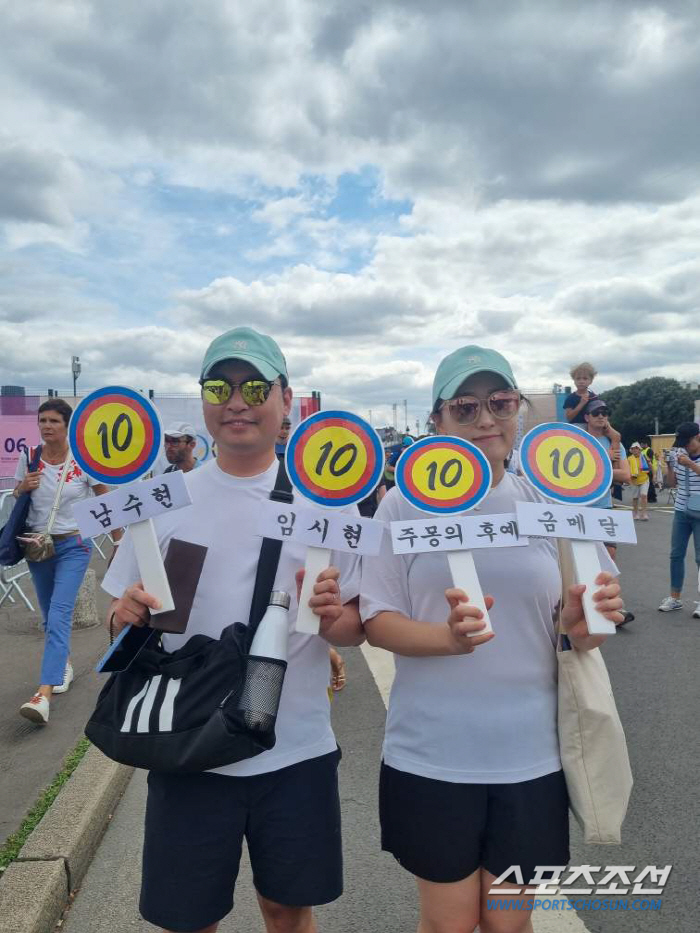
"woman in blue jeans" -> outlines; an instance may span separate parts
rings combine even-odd
[[[48,722],[51,696],[68,690],[73,678],[73,670],[70,661],[70,639],[74,604],[91,557],[92,543],[80,538],[72,512],[74,503],[92,495],[106,493],[107,487],[87,477],[74,462],[70,454],[67,435],[72,408],[63,399],[50,399],[38,408],[38,421],[42,441],[40,459],[36,470],[29,470],[36,451],[32,449],[20,459],[15,476],[18,482],[13,495],[30,492],[31,498],[27,530],[35,532],[46,531],[62,472],[67,470],[51,532],[55,545],[55,555],[44,561],[27,561],[38,597],[44,621],[45,641],[39,686],[34,696],[20,707],[20,715],[41,725]]]
[[[662,600],[658,610],[665,612],[682,609],[681,595],[684,579],[686,553],[691,534],[694,540],[695,560],[700,572],[700,512],[694,504],[700,500],[700,426],[692,421],[678,426],[674,447],[686,451],[667,459],[667,484],[676,490],[675,509],[672,530],[670,562],[671,594]],[[700,618],[700,602],[696,602],[692,618]]]

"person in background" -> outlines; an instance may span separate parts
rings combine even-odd
[[[92,542],[83,540],[78,532],[71,505],[95,494],[100,495],[108,491],[108,487],[87,476],[71,458],[68,440],[68,426],[72,411],[71,406],[61,398],[52,398],[39,406],[38,421],[41,438],[41,458],[36,471],[28,471],[36,450],[32,448],[19,460],[15,477],[18,482],[13,491],[16,498],[25,491],[31,495],[28,523],[29,532],[46,532],[61,475],[67,470],[51,532],[56,553],[44,561],[27,561],[42,612],[45,636],[39,687],[31,699],[20,707],[20,715],[39,725],[48,723],[52,695],[68,691],[75,675],[70,659],[70,643],[74,605],[92,554]],[[115,540],[121,536],[121,530],[114,531]]]
[[[584,410],[588,402],[596,398],[596,393],[592,392],[589,388],[597,372],[589,362],[582,362],[571,369],[570,374],[576,386],[576,390],[568,395],[564,402],[564,414],[569,423],[584,425]]]
[[[691,533],[694,540],[695,560],[700,573],[700,427],[695,422],[686,422],[678,426],[673,450],[669,452],[667,463],[667,485],[676,489],[676,495],[671,536],[670,570],[671,584],[670,595],[664,598],[658,609],[663,612],[679,610],[684,606],[681,600],[685,569],[685,558]],[[692,617],[700,620],[700,602],[696,602]]]
[[[179,422],[168,427],[165,431],[164,436],[165,454],[169,464],[163,473],[168,473],[177,471],[188,472],[196,468],[199,464],[193,453],[196,443],[196,431],[189,423]]]
[[[285,455],[286,447],[290,433],[291,427],[291,422],[289,417],[285,416],[282,421],[281,426],[276,439],[275,446],[275,453],[278,459],[283,459]]]
[[[642,455],[646,458],[649,468],[648,474],[649,476],[649,485],[647,497],[648,504],[656,504],[657,500],[656,489],[657,482],[660,482],[659,475],[659,467],[658,460],[651,445],[651,440],[648,436],[642,439]]]
[[[630,469],[633,500],[633,520],[648,521],[647,502],[647,495],[649,487],[649,466],[638,441],[630,445],[630,454],[628,458]]]
[[[602,444],[607,450],[612,463],[613,470],[612,474],[613,484],[626,484],[630,482],[630,470],[625,449],[621,442],[621,434],[609,423],[609,410],[607,404],[601,399],[594,399],[588,403],[584,411],[584,415],[586,430]],[[608,491],[602,498],[593,503],[591,507],[608,509],[613,507],[612,498],[612,492]],[[621,608],[622,620],[616,623],[618,627],[634,620],[634,614],[625,608]],[[606,548],[611,558],[615,561],[618,545],[605,543]]]
[[[400,446],[397,446],[390,454],[387,459],[384,474],[384,485],[387,492],[395,485],[395,473],[396,465],[400,457],[406,448],[412,444],[415,440],[409,435],[405,435]]]

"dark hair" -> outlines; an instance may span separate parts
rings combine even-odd
[[[71,406],[63,399],[59,398],[51,398],[40,405],[37,412],[38,416],[45,411],[55,411],[61,415],[67,427],[69,423],[73,410]]]

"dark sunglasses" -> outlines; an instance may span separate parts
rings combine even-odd
[[[164,443],[167,444],[174,445],[187,440],[187,436],[175,437],[165,435],[164,439]]]
[[[441,409],[447,408],[452,418],[459,424],[466,425],[475,422],[479,416],[482,404],[485,404],[489,412],[498,420],[506,420],[516,416],[522,400],[518,391],[498,390],[489,395],[486,399],[480,399],[474,396],[464,396],[448,400],[441,405]]]
[[[595,410],[595,411],[591,413],[594,416],[608,416],[610,413],[608,409],[606,408],[600,408]]]
[[[203,400],[213,405],[222,405],[230,399],[235,389],[239,389],[244,402],[248,405],[253,407],[262,405],[268,398],[272,389],[276,382],[257,379],[251,379],[238,383],[233,383],[221,377],[216,379],[206,379],[201,384],[201,395]]]

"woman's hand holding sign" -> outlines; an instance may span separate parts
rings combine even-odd
[[[579,650],[587,650],[600,646],[606,639],[607,635],[589,635],[588,626],[584,615],[583,594],[586,589],[586,584],[577,584],[569,587],[561,617],[562,626],[570,639]],[[596,576],[595,584],[600,587],[592,596],[597,611],[610,621],[618,625],[622,620],[623,601],[620,596],[621,589],[612,573],[605,571]]]
[[[469,596],[460,588],[452,587],[445,590],[445,595],[450,611],[447,621],[451,646],[453,654],[468,654],[473,652],[476,646],[483,644],[493,639],[494,635],[493,631],[484,631],[486,627],[483,611],[478,607],[469,603]],[[494,603],[493,597],[487,595],[484,599],[487,611],[491,609]]]

